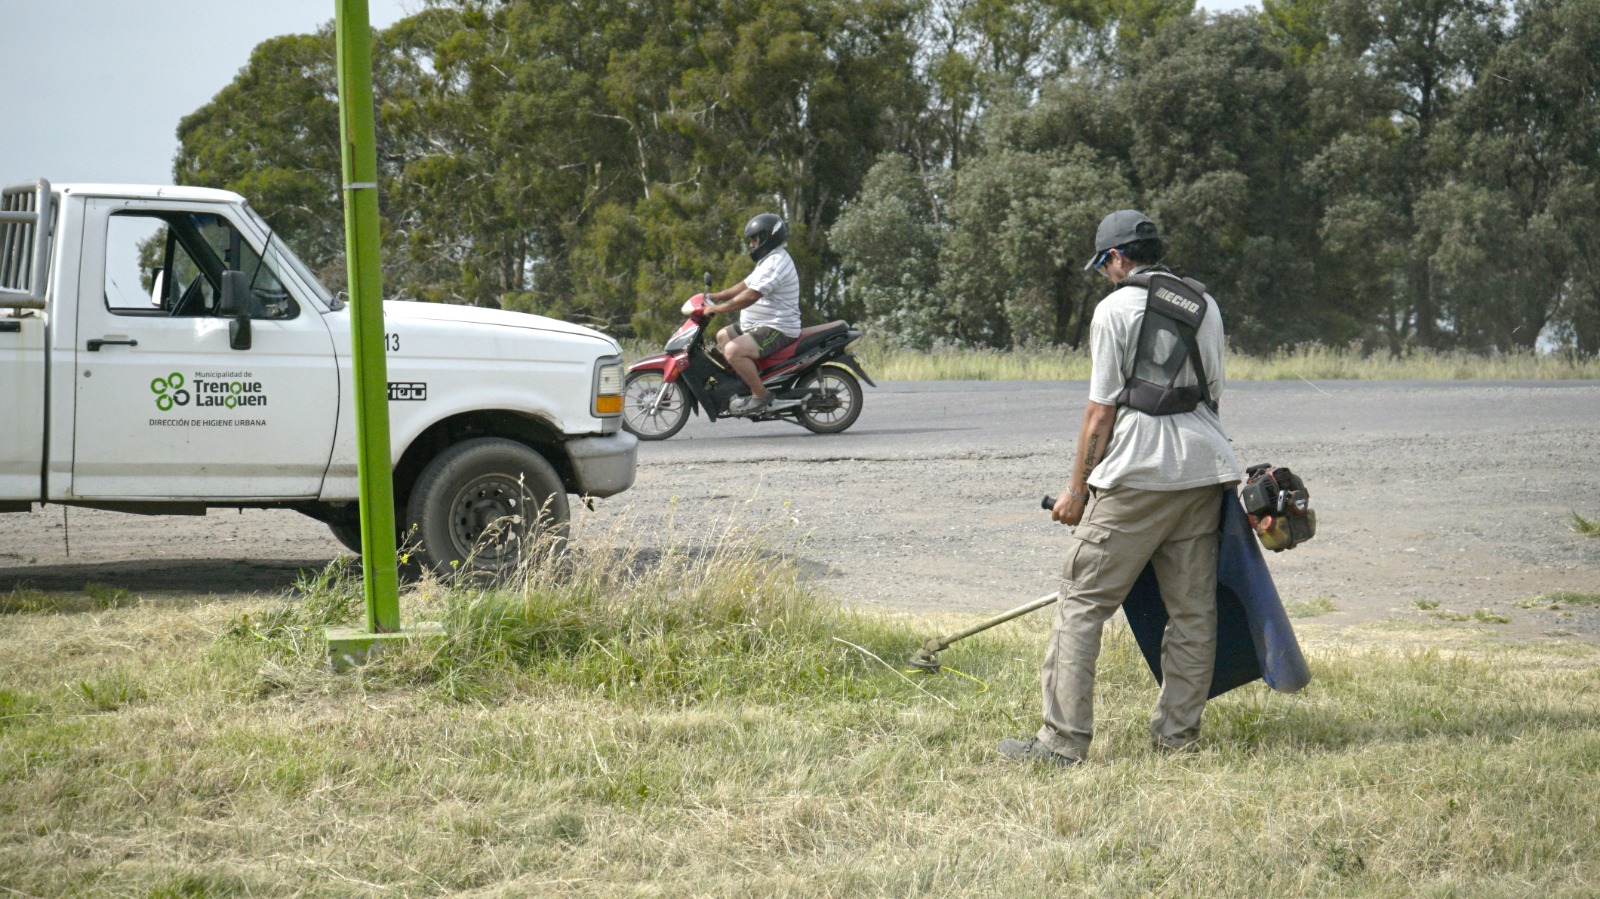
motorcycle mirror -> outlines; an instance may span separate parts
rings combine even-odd
[[[712,284],[712,275],[709,271],[705,271],[703,275],[703,280],[706,288],[709,290]]]

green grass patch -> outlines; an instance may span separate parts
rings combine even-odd
[[[1516,606],[1527,609],[1558,610],[1569,608],[1591,608],[1600,606],[1600,593],[1587,593],[1572,591],[1555,591],[1535,598],[1519,601]]]
[[[1476,609],[1471,614],[1438,607],[1438,602],[1429,600],[1418,600],[1415,604],[1417,608],[1428,612],[1429,616],[1445,621],[1456,622],[1475,622],[1489,624],[1503,624],[1510,623],[1513,619],[1509,616],[1486,609]]]
[[[1302,618],[1317,617],[1335,612],[1337,608],[1332,599],[1326,596],[1319,596],[1314,599],[1290,602],[1285,605],[1285,610],[1290,618]]]
[[[135,604],[137,600],[127,589],[90,582],[79,592],[43,591],[19,584],[6,594],[0,594],[0,614],[43,614],[88,612],[124,608]]]
[[[799,580],[792,565],[755,538],[727,532],[654,551],[583,545],[503,588],[410,584],[401,602],[408,619],[446,620],[448,640],[405,648],[344,676],[328,673],[320,631],[359,610],[353,572],[334,568],[306,576],[293,596],[0,619],[0,650],[10,662],[0,693],[0,849],[6,889],[25,895],[585,895],[806,896],[1187,895],[1585,895],[1600,874],[1600,830],[1571,826],[1600,816],[1600,649],[1583,644],[1499,644],[1467,638],[1444,648],[1392,649],[1393,641],[1306,646],[1315,680],[1293,697],[1254,683],[1211,702],[1199,752],[1171,758],[1150,752],[1147,726],[1157,687],[1120,618],[1109,626],[1097,680],[1097,735],[1087,766],[1067,771],[1006,764],[993,749],[998,738],[1030,734],[1038,725],[1038,671],[1051,616],[1026,616],[942,652],[950,671],[932,677],[904,672],[906,656],[931,634],[952,632],[974,618],[893,616],[852,611]]]
[[[1571,514],[1571,526],[1574,531],[1585,536],[1600,536],[1600,519],[1589,519],[1574,511]]]

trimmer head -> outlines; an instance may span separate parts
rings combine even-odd
[[[931,649],[927,644],[914,652],[909,659],[909,663],[912,668],[930,674],[938,674],[942,667],[937,654],[937,649]]]

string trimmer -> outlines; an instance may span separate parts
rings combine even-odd
[[[914,668],[930,674],[938,673],[941,669],[938,653],[959,641],[1057,602],[1061,593],[1056,592],[995,616],[971,627],[947,636],[931,638],[912,654],[909,664]],[[1041,503],[1042,508],[1052,510],[1057,498],[1045,495]]]

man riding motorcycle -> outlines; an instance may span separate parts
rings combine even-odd
[[[756,264],[755,269],[739,284],[707,296],[711,304],[705,310],[711,314],[739,311],[739,321],[720,330],[716,336],[718,347],[733,370],[750,389],[752,395],[733,398],[728,414],[749,417],[767,410],[773,403],[771,394],[758,375],[757,360],[779,350],[800,337],[802,328],[799,306],[800,287],[798,271],[784,245],[788,236],[787,224],[776,214],[764,213],[754,216],[745,227],[744,236],[749,255]]]

